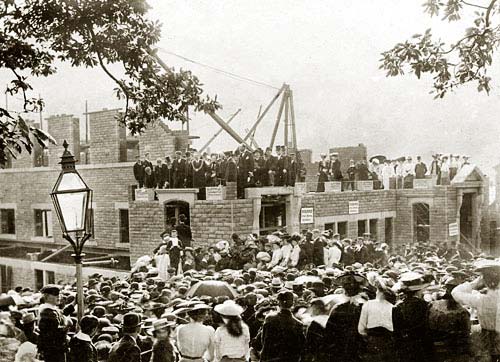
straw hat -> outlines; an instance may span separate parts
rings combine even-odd
[[[154,321],[151,328],[147,330],[147,334],[152,335],[155,333],[153,332],[163,331],[175,326],[176,325],[176,321],[169,320],[165,318],[164,318]]]
[[[216,306],[215,306],[214,310],[221,315],[226,316],[238,316],[242,314],[244,310],[243,309],[243,308],[231,300],[227,300],[223,303]]]

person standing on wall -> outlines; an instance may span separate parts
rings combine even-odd
[[[143,188],[144,184],[144,167],[141,160],[139,155],[136,156],[136,161],[133,167],[134,176],[138,184],[138,188]]]
[[[174,159],[172,163],[173,181],[173,188],[183,188],[186,180],[186,161],[181,157],[182,155],[181,151],[176,151],[174,155]]]

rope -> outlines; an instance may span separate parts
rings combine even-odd
[[[279,88],[263,82],[252,79],[247,77],[241,76],[231,72],[205,64],[175,53],[162,48],[158,47],[159,50],[163,52],[179,58],[183,60],[212,70],[216,72],[229,77],[237,80],[249,82],[254,84],[271,88],[277,90],[281,89]]]

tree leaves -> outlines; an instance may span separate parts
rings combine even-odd
[[[426,73],[432,76],[434,81],[432,93],[437,98],[443,98],[447,93],[464,84],[471,82],[477,82],[477,91],[489,93],[491,86],[491,78],[486,74],[488,69],[492,64],[493,56],[500,42],[500,26],[493,27],[491,23],[493,15],[499,16],[492,9],[497,0],[491,0],[485,12],[476,12],[477,18],[473,21],[473,25],[465,29],[465,35],[457,41],[445,49],[445,44],[433,38],[431,30],[427,29],[423,35],[415,34],[406,42],[397,44],[391,49],[382,53],[380,69],[386,70],[386,76],[397,76],[402,75],[406,72],[413,73],[419,79]],[[449,0],[445,3],[434,0],[428,0],[423,4],[424,10],[432,16],[437,15],[443,10],[444,15],[443,20],[454,21],[459,19],[464,6],[484,8],[482,6],[459,0]]]
[[[160,68],[151,55],[152,48],[160,40],[160,23],[147,18],[149,7],[145,0],[91,0],[77,1],[55,0],[11,0],[0,2],[0,68],[10,69],[15,76],[8,89],[11,94],[22,94],[24,101],[24,112],[43,109],[43,102],[28,95],[31,89],[26,73],[36,76],[47,76],[56,72],[54,65],[56,59],[68,62],[73,66],[100,67],[117,83],[116,96],[124,102],[125,109],[119,121],[128,127],[132,133],[140,133],[151,123],[161,119],[173,121],[184,120],[187,109],[192,106],[196,111],[211,111],[221,108],[215,97],[203,96],[201,82],[189,71],[177,71],[172,68],[167,72]],[[0,107],[0,117],[9,118],[21,133],[12,135],[5,127],[0,130],[0,163],[5,162],[6,149],[19,151],[22,144],[28,152],[32,144],[25,137],[31,137],[44,144],[52,139],[40,131],[25,127],[21,118],[12,116]],[[122,64],[124,72],[116,75],[109,72],[108,65],[114,63]]]

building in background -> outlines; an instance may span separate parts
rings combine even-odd
[[[235,185],[209,190],[206,200],[197,200],[197,189],[157,190],[149,193],[137,192],[132,169],[135,156],[149,151],[152,161],[189,148],[190,137],[187,131],[174,131],[160,121],[137,137],[129,137],[116,120],[118,109],[89,112],[89,138],[81,143],[78,119],[70,115],[51,116],[47,119],[48,131],[60,145],[66,139],[73,154],[81,156],[77,169],[94,193],[92,208],[94,232],[85,249],[87,260],[101,260],[112,256],[121,262],[113,268],[84,268],[84,276],[99,270],[103,274],[113,275],[125,273],[139,256],[150,254],[157,245],[169,219],[183,213],[187,215],[193,231],[193,246],[205,246],[230,237],[232,233],[265,235],[276,230],[285,230],[290,233],[314,228],[331,229],[345,238],[355,238],[369,232],[373,239],[395,246],[417,242],[450,243],[462,242],[474,248],[489,250],[491,238],[488,202],[488,181],[479,169],[472,166],[464,168],[449,186],[437,186],[425,181],[413,189],[374,190],[365,182],[363,191],[343,191],[334,188],[323,193],[308,192],[308,185],[298,184],[294,187],[270,187],[246,189],[245,199],[237,199]],[[31,155],[23,153],[19,159],[13,160],[0,173],[0,278],[1,292],[20,284],[36,288],[47,282],[70,281],[74,279],[74,268],[67,243],[62,237],[49,195],[60,171],[59,162],[63,147],[51,145],[46,150],[38,149]],[[366,159],[366,147],[361,144],[354,147],[331,149],[339,154],[344,165],[350,160]],[[308,172],[306,181],[315,185],[317,169],[311,150],[302,150],[301,155]]]

